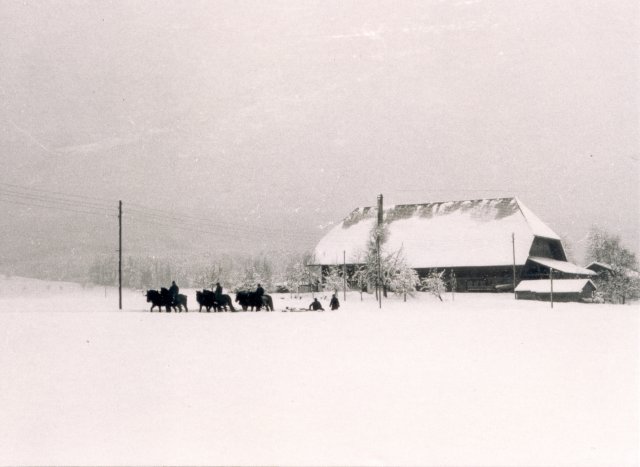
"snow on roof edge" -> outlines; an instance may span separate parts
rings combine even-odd
[[[541,237],[562,241],[559,235],[557,234],[549,227],[536,215],[516,196],[515,199],[520,211],[531,228],[534,235]]]

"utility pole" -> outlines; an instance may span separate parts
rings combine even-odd
[[[377,277],[379,308],[381,308],[382,302],[382,286],[383,288],[381,273],[381,253],[380,236],[382,231],[383,215],[383,194],[378,195],[377,204],[378,211],[377,222],[376,247],[377,249]]]
[[[343,250],[343,299],[346,303],[346,290],[347,286],[346,271],[346,252],[347,251]]]
[[[457,286],[457,283],[454,270],[452,270],[451,273],[451,283],[452,297],[452,301],[456,300],[455,299],[455,290]]]
[[[514,298],[516,298],[516,290],[515,292],[516,286],[516,275],[515,244],[515,233],[512,233],[512,243],[513,263],[513,284]]]
[[[119,222],[119,246],[118,250],[119,256],[119,275],[118,273],[119,281],[119,309],[122,310],[122,202],[120,199],[119,204],[119,212],[118,216]]]
[[[550,268],[550,297],[551,307],[553,310],[553,268]]]

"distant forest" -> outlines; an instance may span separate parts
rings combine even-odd
[[[181,287],[212,288],[219,281],[227,291],[239,288],[254,289],[259,282],[266,290],[273,290],[277,287],[297,282],[292,279],[292,271],[298,271],[299,282],[306,282],[304,275],[311,275],[304,265],[308,263],[312,255],[306,254],[285,256],[279,255],[262,255],[255,257],[224,256],[206,260],[188,261],[183,258],[167,258],[129,257],[123,258],[122,271],[123,287],[139,289],[167,287],[174,279]],[[95,257],[89,268],[87,278],[90,283],[98,285],[118,285],[118,262],[116,257]]]

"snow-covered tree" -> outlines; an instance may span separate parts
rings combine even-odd
[[[366,250],[362,256],[364,259],[362,272],[358,274],[360,280],[364,280],[376,288],[376,295],[385,285],[385,271],[389,271],[389,267],[388,260],[394,255],[385,254],[384,249],[384,244],[388,236],[388,229],[386,225],[379,226],[375,224],[370,232]],[[383,294],[386,296],[386,287]]]
[[[388,230],[386,226],[380,227],[376,225],[371,231],[366,251],[361,256],[363,260],[361,266],[357,268],[351,279],[362,290],[365,285],[377,285],[386,298],[388,290],[398,294],[403,292],[406,300],[406,293],[414,291],[418,281],[418,275],[415,270],[407,266],[402,247],[398,250],[389,251],[384,244],[388,235]]]
[[[330,266],[327,273],[324,277],[324,284],[325,290],[330,290],[335,293],[345,290],[345,280],[343,272],[343,268],[340,266]]]
[[[445,282],[443,278],[444,274],[444,270],[439,272],[437,270],[429,271],[429,274],[421,279],[421,290],[426,291],[432,294],[437,297],[441,301],[443,301],[442,296],[446,292],[446,287]]]
[[[595,225],[590,231],[588,237],[588,245],[587,260],[602,263],[608,266],[610,270],[599,275],[594,281],[598,288],[598,293],[605,302],[624,304],[628,300],[638,299],[640,295],[640,275],[638,271],[638,264],[635,254],[622,246],[619,237],[611,234]]]
[[[363,291],[367,290],[369,284],[371,283],[369,275],[369,271],[366,264],[357,266],[350,279],[350,282],[356,286],[360,292],[361,300],[362,302],[363,296],[362,298]]]
[[[386,292],[389,290],[395,293],[402,293],[410,284],[404,281],[410,273],[409,273],[404,256],[403,250],[401,247],[399,250],[391,252],[383,252],[381,255],[381,271],[383,290],[386,297]]]
[[[255,264],[248,264],[242,272],[238,275],[236,275],[236,280],[233,285],[234,290],[255,290],[259,283],[266,290],[270,290],[271,287],[269,278],[264,270]]]
[[[397,269],[395,274],[391,278],[391,287],[394,292],[403,294],[404,301],[406,301],[407,294],[415,291],[417,286],[420,282],[419,276],[416,270],[407,266],[404,260]]]
[[[295,260],[288,265],[284,271],[283,280],[284,283],[291,293],[299,293],[300,286],[306,283],[308,279],[307,269],[301,260]]]
[[[201,269],[197,272],[193,280],[193,283],[196,287],[205,289],[206,288],[211,288],[213,284],[220,281],[216,266],[212,265]]]

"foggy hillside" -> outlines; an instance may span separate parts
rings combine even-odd
[[[501,0],[402,2],[313,3],[244,1],[136,4],[118,0],[106,3],[79,3],[64,9],[53,3],[0,2],[0,148],[3,160],[0,189],[3,214],[0,256],[26,273],[42,263],[61,264],[87,254],[116,250],[116,201],[124,201],[127,254],[160,254],[181,250],[198,256],[200,248],[254,253],[283,247],[301,252],[315,245],[329,224],[338,222],[357,206],[373,205],[379,192],[390,205],[517,195],[570,245],[581,263],[587,231],[592,224],[601,224],[637,251],[639,242],[638,149],[638,109],[637,2],[623,0],[601,3],[537,1],[525,4]],[[73,195],[86,204],[97,197],[102,212],[86,214],[54,209],[35,190]],[[169,228],[133,216],[132,205],[172,217]],[[202,233],[174,229],[182,217],[203,218],[209,223]],[[23,187],[20,195],[6,193],[15,184]]]

